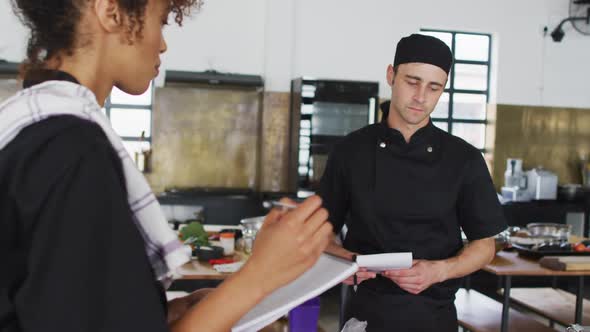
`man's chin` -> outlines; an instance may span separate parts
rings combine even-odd
[[[407,124],[410,125],[414,126],[425,125],[428,123],[428,117],[425,117],[417,118],[408,117],[404,119]]]

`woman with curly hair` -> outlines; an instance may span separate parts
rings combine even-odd
[[[22,69],[24,89],[0,105],[0,260],[3,264],[0,279],[0,331],[227,331],[247,312],[272,291],[296,278],[315,263],[331,238],[331,228],[319,197],[311,197],[291,212],[271,211],[256,241],[252,256],[240,270],[207,294],[201,290],[171,303],[166,302],[164,291],[175,269],[190,259],[190,254],[168,227],[160,208],[144,177],[133,165],[120,140],[100,110],[114,86],[130,94],[142,94],[158,73],[161,53],[167,51],[162,31],[170,12],[179,25],[190,10],[201,6],[200,0],[12,0],[13,8],[31,33]]]

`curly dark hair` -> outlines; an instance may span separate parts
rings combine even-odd
[[[21,77],[29,72],[38,69],[44,69],[45,61],[63,53],[71,56],[77,43],[83,43],[84,41],[76,40],[76,33],[83,10],[92,0],[11,0],[13,10],[26,27],[30,29],[30,36],[27,47],[26,58],[21,67]],[[128,42],[132,43],[133,37],[141,38],[146,7],[149,0],[117,0],[119,6],[127,16]],[[175,15],[174,21],[181,26],[184,18],[193,9],[197,10],[203,5],[203,0],[170,0],[169,10]]]

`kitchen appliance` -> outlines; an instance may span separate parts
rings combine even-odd
[[[378,118],[379,82],[371,82],[331,80],[320,80],[305,78],[293,79],[291,86],[291,115],[289,169],[288,191],[301,193],[304,191],[311,192],[315,190],[324,171],[328,156],[333,146],[348,134],[369,124],[376,122]]]
[[[522,167],[523,163],[522,159],[507,158],[507,164],[505,174],[505,182],[504,187],[517,187],[521,189],[527,189],[527,180],[524,175]]]
[[[531,195],[527,189],[528,185],[528,179],[522,168],[522,159],[508,158],[504,179],[505,177],[504,185],[501,189],[501,195],[504,201],[530,201]]]
[[[535,200],[553,200],[557,199],[558,183],[558,177],[556,174],[542,168],[542,167],[538,167],[526,172],[528,180],[528,190],[531,198]]]

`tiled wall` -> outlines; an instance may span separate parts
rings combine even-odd
[[[287,173],[287,164],[289,104],[289,93],[264,93],[250,89],[224,89],[205,87],[175,87],[157,88],[154,104],[152,143],[152,172],[146,175],[155,192],[160,192],[168,188],[212,187],[219,188],[247,188],[266,191],[284,191],[286,187]]]
[[[289,113],[290,93],[276,92],[265,92],[264,99],[262,133],[262,151],[260,179],[260,190],[267,192],[287,192],[289,145]]]
[[[260,115],[260,93],[254,90],[241,91],[206,88],[182,87],[166,87],[156,89],[153,112],[152,153],[152,172],[147,176],[155,192],[169,188],[211,187],[222,188],[254,188],[256,184],[257,161]]]
[[[504,174],[507,158],[523,158],[524,170],[540,166],[558,174],[560,184],[575,183],[581,183],[581,173],[579,169],[579,159],[590,154],[590,110],[586,109],[562,108],[503,105],[497,105],[496,110],[493,178],[497,189],[504,184]]]

